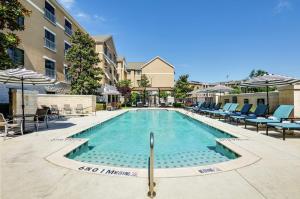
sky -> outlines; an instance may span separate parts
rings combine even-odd
[[[176,78],[183,74],[189,74],[191,80],[205,82],[213,82],[245,79],[253,69],[263,69],[270,73],[286,75],[300,78],[300,0],[187,0],[183,1],[167,0],[58,0],[85,29],[92,35],[113,35],[118,55],[125,56],[128,62],[134,62],[147,61],[156,56],[160,56],[172,64],[176,70]]]

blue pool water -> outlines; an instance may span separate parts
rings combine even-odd
[[[149,150],[149,138],[150,132],[153,132],[155,137],[155,145],[154,149],[155,157],[155,168],[171,168],[186,167],[210,164],[226,161],[237,157],[236,154],[216,143],[216,138],[231,138],[232,136],[193,119],[176,111],[160,110],[138,110],[136,111],[129,111],[100,125],[98,125],[80,134],[73,136],[73,138],[89,138],[88,144],[89,145],[67,155],[69,158],[88,163],[121,167],[142,168],[147,168],[148,164]]]

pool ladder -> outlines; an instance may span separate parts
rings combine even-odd
[[[154,135],[152,131],[150,134],[150,154],[148,168],[148,172],[149,188],[148,195],[150,198],[154,198],[156,196],[156,192],[154,190],[155,185],[154,178]]]

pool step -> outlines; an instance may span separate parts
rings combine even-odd
[[[155,154],[155,168],[175,168],[197,166],[211,164],[226,161],[229,159],[213,150],[209,149],[204,150],[189,152],[185,152],[170,154]],[[136,154],[130,155],[122,153],[116,152],[109,152],[99,151],[94,148],[94,149],[76,156],[74,159],[80,161],[94,164],[114,166],[120,167],[139,168],[148,168],[148,156],[140,154]]]

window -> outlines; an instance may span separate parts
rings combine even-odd
[[[73,31],[72,30],[72,26],[71,22],[66,19],[65,20],[65,33],[70,36],[72,35]]]
[[[224,104],[227,103],[229,103],[229,99],[224,99]]]
[[[44,8],[45,13],[44,15],[46,19],[47,19],[51,22],[55,24],[56,24],[55,9],[50,3],[47,2],[49,1],[45,1],[45,10]]]
[[[237,103],[237,96],[233,96],[232,99],[232,103]]]
[[[249,104],[249,99],[244,99],[244,104]]]
[[[9,48],[8,50],[8,54],[11,59],[12,59],[13,63],[17,66],[24,66],[24,50],[17,48]]]
[[[45,47],[51,50],[55,51],[56,49],[55,39],[55,35],[49,31],[45,29]]]
[[[55,78],[54,79],[56,78],[55,63],[56,62],[51,61],[46,59],[45,62],[45,75],[51,78]]]
[[[136,75],[141,75],[141,71],[136,71]]]
[[[17,23],[19,26],[20,27],[24,27],[24,18],[25,17],[21,16],[17,18]]]
[[[67,82],[71,82],[71,77],[69,73],[69,67],[65,65],[64,68],[65,81]]]
[[[64,50],[66,55],[67,51],[71,48],[71,45],[66,42],[65,43],[65,50]]]
[[[257,105],[261,104],[265,104],[265,99],[264,98],[260,98],[258,99],[257,100]]]

